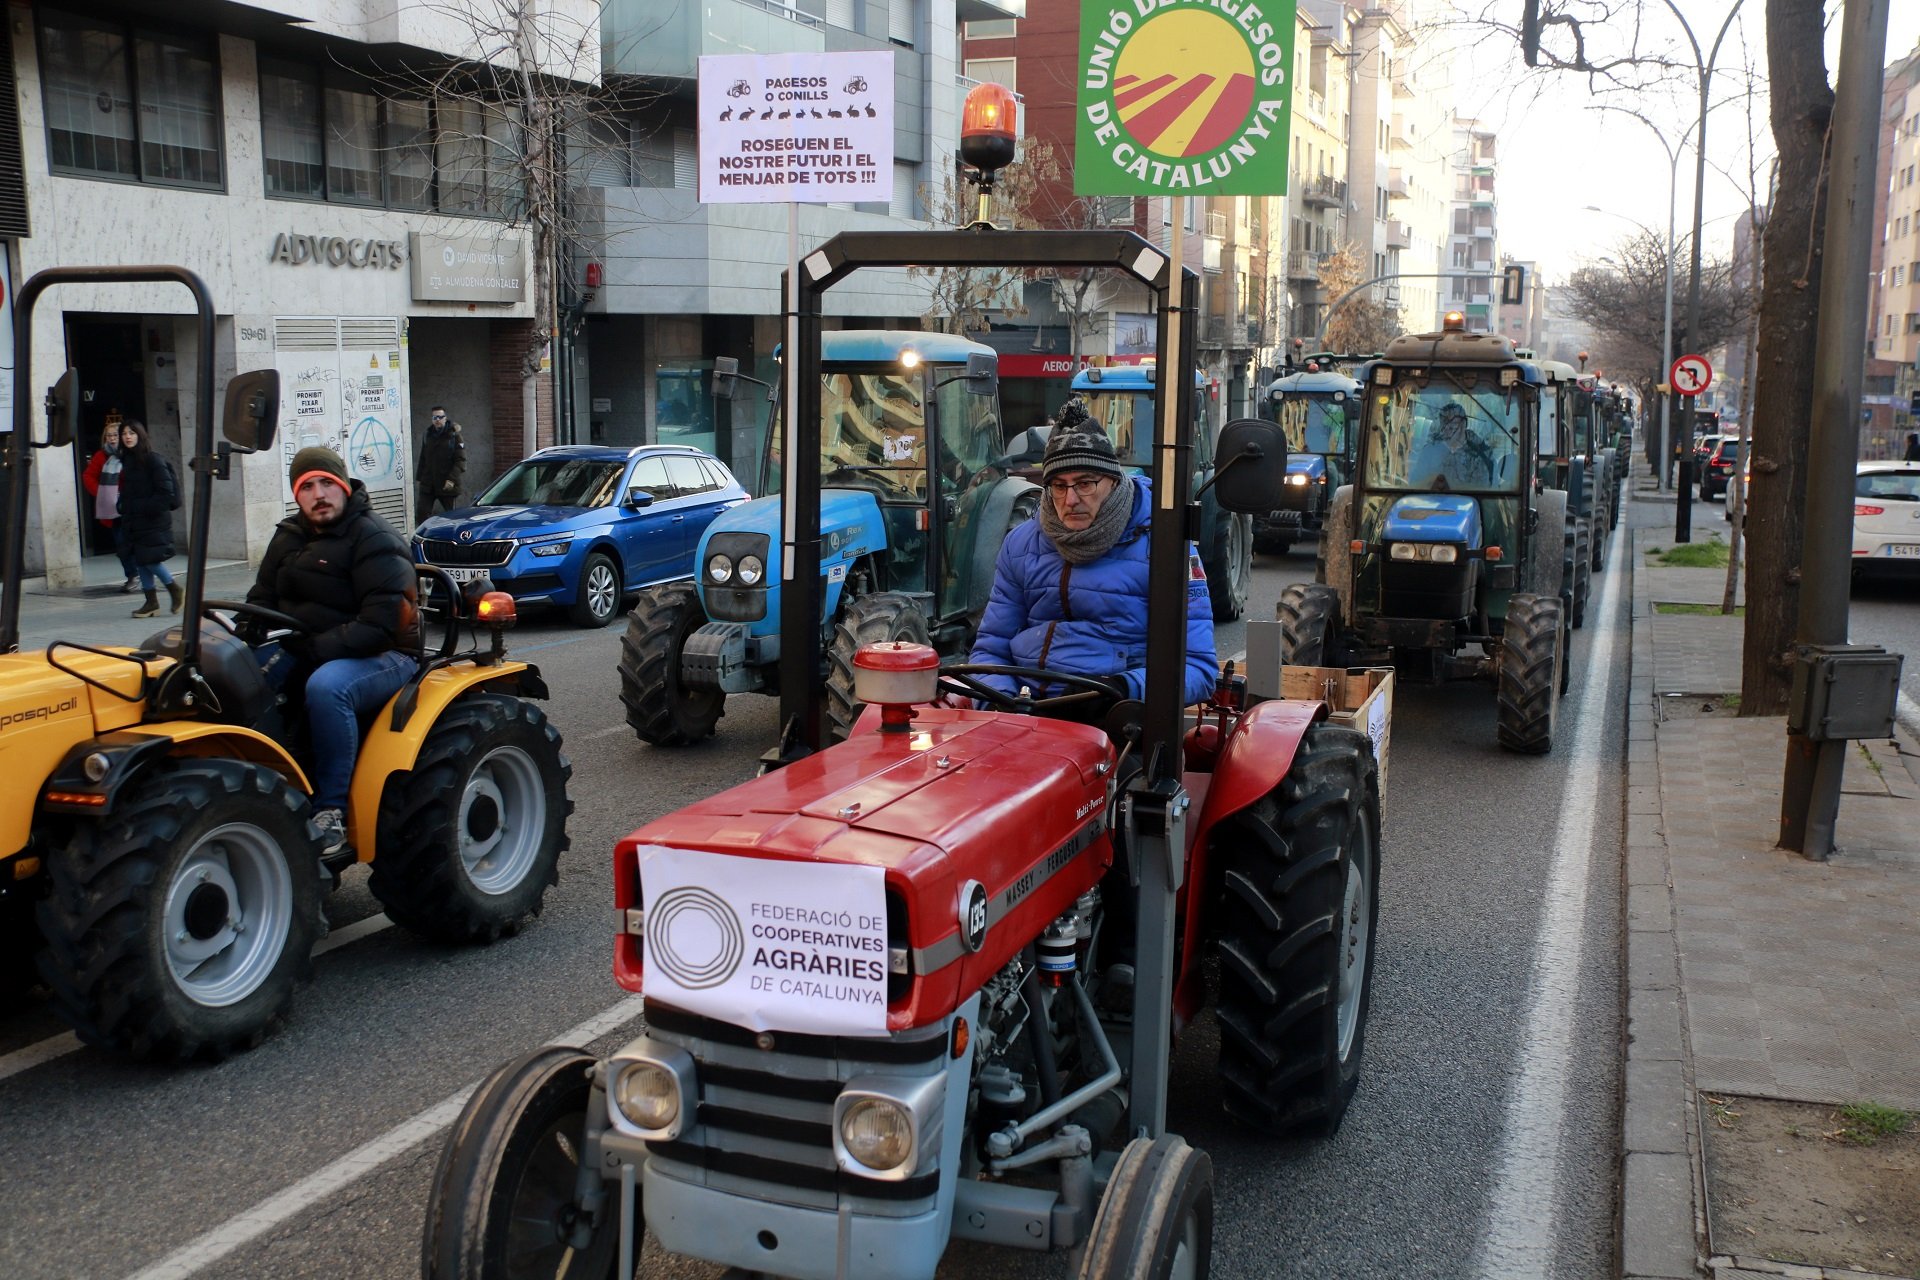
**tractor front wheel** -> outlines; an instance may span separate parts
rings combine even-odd
[[[1336,639],[1340,606],[1338,591],[1330,585],[1295,583],[1284,587],[1276,608],[1281,624],[1282,662],[1287,665],[1310,666],[1333,666],[1338,647]]]
[[[930,643],[928,625],[920,606],[907,595],[891,592],[881,592],[845,600],[837,617],[827,655],[828,672],[826,681],[828,728],[831,742],[845,741],[864,706],[855,695],[853,655],[864,645],[900,641],[925,645]]]
[[[519,932],[541,910],[546,890],[557,881],[558,858],[567,847],[566,821],[572,807],[566,791],[571,769],[559,736],[538,707],[515,697],[485,693],[459,699],[444,711],[423,742],[412,770],[390,778],[382,800],[369,888],[395,922],[426,938],[449,943],[487,942]]]
[[[226,759],[170,761],[123,791],[114,813],[100,824],[77,824],[72,839],[46,860],[51,884],[37,911],[45,947],[38,960],[58,1010],[87,1042],[122,1050],[139,1059],[217,1059],[258,1044],[310,971],[310,953],[322,927],[320,851],[305,802],[280,774],[264,766]]]
[[[1220,510],[1217,515],[1213,543],[1205,560],[1210,599],[1215,622],[1231,621],[1241,617],[1245,610],[1252,570],[1252,546],[1251,519],[1248,515]]]
[[[1583,628],[1590,589],[1591,573],[1590,552],[1591,526],[1588,520],[1582,516],[1570,526],[1566,535],[1568,542],[1568,557],[1571,564],[1572,610],[1569,621],[1574,629]]]
[[[1559,707],[1560,675],[1567,656],[1560,600],[1518,592],[1509,598],[1499,659],[1497,682],[1497,737],[1502,747],[1522,754],[1545,754],[1552,749]]]
[[[711,737],[724,710],[725,693],[718,689],[690,688],[682,684],[681,667],[686,638],[705,624],[706,618],[694,586],[683,582],[653,587],[641,592],[622,638],[618,669],[627,722],[642,740],[654,746],[683,746]]]
[[[590,1076],[596,1060],[577,1049],[549,1046],[502,1066],[477,1089],[450,1132],[434,1174],[423,1237],[421,1275],[429,1280],[540,1280],[562,1275],[579,1280],[609,1280],[617,1273],[620,1235],[618,1184],[609,1184],[596,1214],[579,1205],[580,1159],[589,1148],[586,1140],[588,1109],[595,1102]]]
[[[1124,1148],[1104,1192],[1091,1226],[1078,1274],[1081,1280],[1203,1280],[1209,1273],[1214,1211],[1213,1174],[1210,1159],[1176,1135],[1166,1134],[1156,1139],[1135,1138]]]
[[[1378,904],[1378,768],[1365,733],[1322,723],[1309,728],[1283,781],[1274,791],[1224,821],[1213,838],[1224,905],[1220,932],[1219,1071],[1228,1113],[1270,1134],[1331,1134],[1336,1130],[1357,1087],[1369,1004]]]

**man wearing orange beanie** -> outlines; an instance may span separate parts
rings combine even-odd
[[[298,451],[289,472],[299,514],[281,521],[270,542],[246,601],[298,618],[305,628],[281,639],[281,649],[293,659],[292,670],[280,673],[288,690],[298,689],[302,674],[313,759],[313,810],[328,856],[342,852],[346,842],[344,812],[359,744],[359,715],[384,705],[416,671],[420,640],[416,574],[403,540],[371,507],[363,483],[351,478],[341,457],[331,449],[315,445]]]

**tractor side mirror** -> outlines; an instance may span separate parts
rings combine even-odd
[[[1220,432],[1215,475],[1209,483],[1216,491],[1216,501],[1222,509],[1238,513],[1256,514],[1272,510],[1285,479],[1287,456],[1285,432],[1278,424],[1261,419],[1243,418],[1228,422]]]
[[[81,396],[80,371],[70,366],[46,393],[45,402],[48,432],[47,447],[62,448],[70,446],[76,437]]]
[[[721,356],[715,358],[712,379],[712,393],[715,399],[728,400],[736,399],[739,368],[738,358]]]
[[[222,420],[222,432],[226,439],[238,448],[250,452],[263,451],[271,446],[277,429],[279,397],[279,373],[273,369],[263,369],[237,374],[227,385]]]
[[[976,352],[968,354],[965,377],[966,389],[968,393],[976,395],[996,395],[998,390],[997,355],[990,353]]]

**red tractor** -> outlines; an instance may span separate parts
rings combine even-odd
[[[1186,455],[1192,379],[1167,377],[1155,389],[1158,526],[1150,547],[1149,676],[1145,702],[1123,700],[1102,681],[1057,671],[950,665],[906,641],[865,647],[855,657],[865,711],[846,741],[823,747],[818,630],[818,476],[793,467],[787,477],[782,609],[789,612],[779,767],[640,827],[615,848],[615,979],[646,998],[646,1032],[606,1057],[549,1047],[499,1068],[476,1093],[452,1132],[435,1178],[422,1255],[427,1277],[631,1276],[646,1230],[669,1252],[764,1275],[932,1277],[951,1239],[1077,1252],[1082,1277],[1207,1275],[1213,1215],[1212,1164],[1165,1126],[1171,1039],[1211,1002],[1220,1027],[1219,1094],[1232,1115],[1269,1134],[1331,1134],[1357,1085],[1369,998],[1379,874],[1379,775],[1367,736],[1328,724],[1323,702],[1243,702],[1230,675],[1196,716],[1180,707],[1192,500]],[[810,254],[791,293],[795,456],[817,453],[821,293],[860,267],[977,265],[1117,268],[1148,288],[1162,317],[1160,367],[1190,369],[1197,280],[1130,231],[1010,232],[979,226],[955,232],[842,234]],[[1285,470],[1284,436],[1275,424],[1242,419],[1222,431],[1214,493],[1227,511],[1266,510]],[[993,692],[983,674],[1014,674],[1020,695]],[[1209,1000],[1207,957],[1218,958],[1218,990]]]

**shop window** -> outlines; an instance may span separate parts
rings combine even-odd
[[[197,38],[130,30],[115,22],[41,9],[38,23],[50,169],[54,172],[215,189],[223,185],[222,120],[217,68],[210,42]]]

